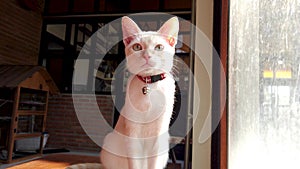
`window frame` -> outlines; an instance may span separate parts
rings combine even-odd
[[[228,56],[228,41],[229,19],[229,0],[214,0],[213,19],[213,45],[217,53],[213,54],[219,56],[218,59],[213,59],[213,69],[212,104],[212,112],[219,112],[217,113],[212,113],[212,125],[217,125],[214,123],[219,123],[215,131],[212,131],[211,150],[211,169],[228,169],[228,156],[227,158],[228,150],[228,138],[227,121],[228,115],[227,108],[227,104],[226,100],[220,100],[223,99],[227,99],[227,87],[225,92],[221,86],[227,86],[228,67],[227,68]],[[225,72],[225,77],[220,76],[221,70],[219,69],[223,69]],[[220,103],[225,103],[225,107],[221,107]],[[219,65],[220,59],[222,68],[215,65]],[[224,96],[225,94],[226,98],[219,97]],[[218,119],[218,121],[214,121],[214,119]]]

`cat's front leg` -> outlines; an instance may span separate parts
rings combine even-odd
[[[169,147],[169,134],[167,133],[164,134],[153,138],[147,142],[147,146],[149,151],[149,156],[147,166],[148,164],[148,169],[163,169],[166,165],[169,157],[168,153]]]
[[[131,169],[147,169],[144,163],[144,160],[143,159],[135,158],[128,158],[128,168]]]
[[[126,142],[127,144],[128,158],[127,156],[128,162],[128,168],[131,169],[146,169],[144,157],[144,149],[142,140],[140,140],[136,138],[128,138]]]
[[[169,157],[168,153],[163,153],[165,154],[162,154],[148,158],[148,169],[164,169],[166,167],[168,159],[169,159]]]

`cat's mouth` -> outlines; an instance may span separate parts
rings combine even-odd
[[[154,65],[147,62],[147,63],[144,64],[140,67],[145,68],[150,68],[154,67]]]
[[[141,66],[142,72],[146,73],[146,74],[150,75],[154,73],[157,73],[157,67],[154,65],[156,64],[146,63]]]
[[[145,60],[144,64],[140,66],[143,68],[156,68],[158,65],[156,61],[149,59],[150,60]]]
[[[164,73],[166,72],[162,70],[154,67],[143,67],[142,69],[138,74],[142,76],[149,76],[159,74]]]

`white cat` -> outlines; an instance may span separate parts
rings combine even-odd
[[[108,134],[104,140],[103,149],[100,155],[101,161],[105,169],[162,169],[166,166],[168,158],[169,142],[169,124],[173,109],[175,88],[175,81],[170,73],[173,66],[173,61],[179,28],[179,23],[177,17],[174,17],[165,22],[157,32],[153,31],[145,32],[140,30],[137,24],[127,16],[122,18],[123,41],[125,45],[125,51],[128,70],[133,74],[129,79],[127,85],[125,103],[120,113],[120,116],[113,132]]]

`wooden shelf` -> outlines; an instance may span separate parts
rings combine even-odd
[[[26,138],[39,137],[42,135],[39,131],[39,133],[16,133],[15,138],[15,140],[23,139]]]
[[[2,102],[13,103],[15,101],[12,100],[0,99],[0,102]],[[2,104],[0,104],[0,105],[1,105]]]
[[[42,134],[45,130],[45,125],[47,110],[49,90],[47,83],[42,74],[37,72],[27,78],[19,84],[13,89],[2,88],[1,91],[11,94],[4,99],[8,99],[3,102],[3,98],[0,103],[4,103],[11,102],[11,104],[7,105],[7,109],[11,112],[7,112],[5,116],[0,117],[1,124],[3,121],[7,121],[7,130],[13,131],[2,137],[0,141],[3,143],[5,141],[7,143],[3,149],[7,151],[7,159],[1,159],[2,162],[8,163],[20,161],[25,159],[32,158],[37,156],[41,156],[42,149],[43,149],[40,145],[42,141],[35,142],[37,148],[34,147],[32,152],[31,149],[31,139],[40,138],[40,140],[43,140]],[[25,144],[17,144],[18,143],[23,142]],[[20,147],[17,149],[17,145]],[[24,151],[28,149],[29,151]],[[5,90],[12,90],[8,91]]]
[[[37,106],[41,105],[43,105],[47,104],[42,102],[36,101],[22,101],[18,103],[20,104],[24,104],[35,105],[39,105]]]
[[[7,121],[11,120],[11,117],[9,116],[0,116],[0,121]]]
[[[18,115],[45,115],[46,113],[46,111],[42,110],[43,111],[33,110],[18,110]]]

